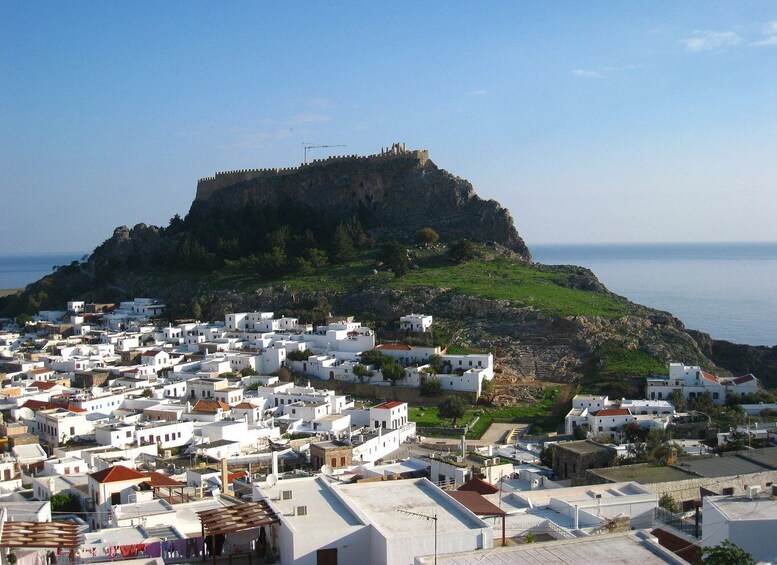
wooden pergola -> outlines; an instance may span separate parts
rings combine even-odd
[[[203,538],[211,536],[212,562],[216,563],[215,539],[217,535],[226,534],[265,526],[281,522],[266,500],[238,504],[231,506],[202,511],[197,513],[200,518]],[[205,554],[202,559],[205,560]]]
[[[79,547],[83,541],[78,532],[78,528],[76,524],[65,522],[49,522],[3,521],[0,525],[0,548],[63,548],[74,549]]]

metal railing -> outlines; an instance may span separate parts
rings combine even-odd
[[[689,519],[682,514],[674,514],[661,507],[657,507],[655,510],[655,520],[672,527],[686,534],[696,538],[701,538],[701,529],[700,524],[697,524],[694,518]]]

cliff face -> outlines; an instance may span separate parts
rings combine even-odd
[[[485,242],[493,241],[510,249],[526,260],[531,260],[531,254],[515,228],[510,213],[496,202],[479,198],[470,183],[439,168],[426,157],[426,152],[415,151],[389,156],[339,158],[316,162],[296,169],[277,171],[245,171],[223,174],[199,182],[197,199],[192,206],[192,210],[216,206],[236,211],[248,205],[278,209],[286,204],[303,205],[326,213],[330,218],[343,219],[355,216],[369,219],[365,223],[376,238],[411,238],[421,228],[432,227],[445,239],[465,238]]]

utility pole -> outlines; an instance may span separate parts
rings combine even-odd
[[[302,143],[303,151],[303,164],[307,164],[307,154],[310,149],[326,148],[337,147],[347,147],[347,145],[335,145],[317,144],[304,142]]]

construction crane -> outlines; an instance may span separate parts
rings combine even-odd
[[[307,164],[307,156],[308,150],[313,149],[321,148],[342,147],[347,147],[347,145],[331,145],[317,144],[302,142],[303,152],[303,164]]]

